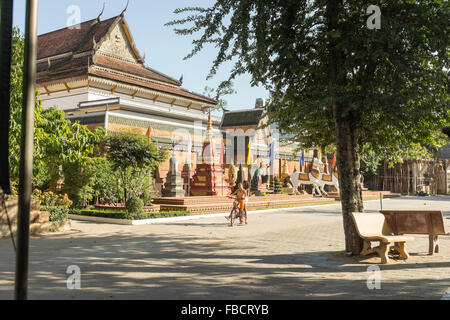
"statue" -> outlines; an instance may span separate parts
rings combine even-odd
[[[259,187],[261,174],[262,170],[262,165],[260,165],[260,167],[256,169],[253,173],[253,174],[251,182],[251,191],[259,191]]]
[[[236,184],[237,172],[237,168],[232,164],[229,165],[228,174],[228,182],[231,189],[233,189]]]
[[[236,177],[234,189],[233,187],[232,191],[233,189],[233,193],[237,188],[237,187],[239,184],[244,182],[243,175],[243,171],[242,164],[240,164],[238,172]]]
[[[313,185],[313,194],[315,191],[318,195],[323,196],[323,194],[320,188],[322,178],[323,174],[323,169],[324,165],[323,162],[316,158],[314,158],[311,168],[311,173],[306,173],[294,172],[290,178],[290,184],[292,184],[294,193],[299,194],[298,189],[299,185]]]

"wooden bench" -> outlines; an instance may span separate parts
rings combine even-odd
[[[384,210],[380,212],[386,217],[387,222],[394,232],[394,234],[424,234],[429,236],[429,256],[439,252],[439,242],[438,235],[450,235],[446,232],[445,228],[442,211],[420,210]]]
[[[399,252],[401,258],[406,259],[410,257],[406,250],[405,242],[414,240],[414,237],[399,235],[395,235],[387,223],[384,215],[380,213],[361,213],[355,212],[351,214],[356,227],[356,229],[359,235],[364,241],[363,251],[361,251],[361,255],[367,255],[376,252],[381,257],[381,261],[384,265],[389,262],[388,252],[391,248]],[[371,243],[373,241],[379,241],[379,247],[372,248]]]

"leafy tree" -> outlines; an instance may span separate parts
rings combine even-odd
[[[149,143],[145,137],[126,133],[119,133],[107,137],[105,141],[107,148],[106,156],[112,163],[113,169],[118,171],[124,188],[124,199],[125,203],[131,196],[140,197],[148,186],[145,182],[149,180],[151,170],[158,166],[160,162],[166,161],[168,155],[167,151],[158,149],[154,143]]]
[[[92,132],[86,127],[76,122],[72,123],[64,118],[64,112],[59,110],[55,107],[43,110],[38,97],[39,93],[36,91],[34,144],[33,159],[33,185],[42,189],[54,188],[60,178],[60,169],[63,165],[79,163],[81,165],[85,164],[87,160],[94,150],[95,145],[106,135],[104,129],[100,128]],[[12,183],[17,185],[19,174],[20,149],[22,122],[21,116],[22,110],[22,84],[23,74],[22,69],[23,61],[24,37],[16,27],[13,31],[12,68],[11,75],[11,115],[9,139],[10,143],[10,150],[9,155]]]
[[[365,182],[369,180],[378,173],[378,170],[380,166],[381,162],[381,157],[373,151],[372,150],[368,150],[366,151],[362,150],[361,153],[361,175],[364,179],[364,183]]]
[[[63,191],[67,193],[74,202],[74,207],[82,207],[92,203],[95,198],[95,203],[99,203],[100,198],[107,203],[114,203],[118,200],[118,196],[123,187],[118,183],[119,177],[118,173],[112,169],[112,163],[105,158],[94,157],[88,159],[84,162],[79,161],[75,162],[68,162],[63,165],[63,172],[64,180]]]
[[[450,13],[448,1],[436,0],[414,1],[400,0],[378,1],[381,12],[381,29],[369,29],[366,24],[369,17],[366,11],[372,1],[317,0],[305,1],[296,0],[276,1],[248,0],[243,1],[218,0],[209,8],[193,7],[174,10],[178,14],[189,13],[187,17],[169,22],[168,25],[189,25],[174,31],[181,35],[200,35],[193,42],[194,47],[187,59],[202,50],[205,45],[212,44],[219,50],[209,76],[215,75],[219,66],[228,61],[235,63],[227,82],[246,72],[251,73],[253,85],[262,84],[272,93],[273,103],[269,113],[273,122],[277,123],[282,132],[295,134],[309,143],[319,145],[327,136],[336,142],[337,156],[346,242],[346,251],[357,255],[361,251],[362,241],[357,233],[350,215],[352,211],[363,211],[360,182],[360,146],[367,144],[376,153],[396,151],[429,142],[434,143],[439,141],[438,129],[448,124],[450,119],[449,100],[449,27]]]
[[[217,106],[216,110],[223,112],[229,111],[226,108],[228,104],[228,102],[222,96],[236,94],[236,92],[233,87],[233,83],[230,81],[231,82],[227,82],[220,84],[218,88],[216,89],[211,88],[207,86],[204,89],[204,90],[203,94],[209,98],[217,101]]]
[[[119,174],[113,170],[113,166],[111,162],[107,159],[98,157],[99,158],[93,158],[90,162],[94,169],[92,179],[92,183],[93,195],[96,200],[95,203],[105,203],[110,204],[117,203],[120,197],[122,186],[119,182]]]

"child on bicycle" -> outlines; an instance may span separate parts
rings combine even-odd
[[[239,209],[241,213],[240,220],[241,223],[243,223],[243,214],[245,217],[245,224],[247,224],[247,210],[246,206],[248,199],[248,190],[244,189],[244,185],[241,183],[239,183],[238,188],[235,192],[232,193],[232,195],[236,194],[237,198],[236,199],[239,205]],[[230,215],[225,219],[229,220],[231,217],[231,212]]]

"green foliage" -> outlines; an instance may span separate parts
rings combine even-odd
[[[70,209],[70,214],[86,216],[103,217],[107,218],[120,219],[130,219],[128,212],[124,211],[113,211],[103,210],[81,209]],[[145,213],[143,215],[140,219],[151,219],[171,217],[186,216],[191,214],[186,211],[161,211],[163,212]]]
[[[69,207],[65,206],[41,206],[41,211],[49,212],[50,214],[50,222],[55,222],[66,221],[68,218],[69,211]]]
[[[136,197],[131,197],[126,203],[127,215],[127,219],[132,220],[136,220],[143,219],[144,217],[144,210],[143,208],[144,204],[142,200]]]
[[[59,110],[55,107],[43,110],[37,98],[40,93],[36,92],[36,100],[34,117],[35,121],[33,163],[33,185],[41,190],[54,189],[60,177],[60,167],[68,163],[73,164],[77,163],[81,165],[85,164],[89,157],[93,153],[95,146],[105,135],[104,129],[100,128],[92,132],[85,126],[76,123],[72,123],[64,118],[64,112]],[[23,61],[24,37],[16,27],[13,32],[13,40],[11,82],[11,116],[9,141],[10,139],[10,151],[9,155],[10,163],[12,184],[17,186],[19,174],[22,110],[22,86],[23,74],[22,69]]]
[[[73,208],[69,210],[69,214],[85,216],[103,217],[107,218],[120,219],[126,219],[127,212],[125,211],[118,211],[114,210],[114,211],[101,210]]]
[[[85,206],[92,200],[94,195],[94,191],[92,187],[92,181],[94,173],[94,167],[90,165],[90,159],[85,165],[80,162],[73,162],[65,163],[63,167],[64,183],[63,187],[63,191],[69,194],[69,196],[73,201],[75,207]]]
[[[217,101],[217,106],[216,110],[224,112],[228,110],[226,108],[228,104],[228,103],[223,97],[223,96],[236,94],[236,92],[233,87],[233,84],[230,80],[219,85],[220,86],[216,89],[211,88],[207,86],[204,89],[203,95],[207,96],[208,98],[213,99]]]
[[[377,174],[382,160],[380,156],[373,151],[371,150],[367,150],[369,151],[362,152],[361,159],[361,166],[360,168],[361,174],[364,178],[364,181],[367,181]]]
[[[214,44],[218,51],[209,75],[213,77],[220,66],[231,61],[235,63],[229,78],[223,82],[229,82],[239,75],[250,72],[253,85],[264,85],[272,94],[272,104],[268,112],[271,122],[277,124],[282,132],[291,135],[306,148],[325,147],[337,143],[336,123],[348,123],[360,146],[370,146],[370,150],[391,162],[400,161],[405,155],[423,157],[429,154],[423,145],[440,146],[446,142],[440,129],[450,123],[449,94],[450,44],[450,5],[448,1],[386,1],[378,3],[382,12],[380,30],[371,30],[366,27],[368,16],[365,9],[373,3],[369,1],[267,1],[251,0],[245,1],[217,0],[209,8],[191,7],[174,10],[177,15],[188,15],[168,23],[178,35],[195,36],[192,51],[185,57],[188,59],[201,51],[205,45]]]
[[[274,177],[273,182],[273,186],[274,194],[282,194],[283,192],[283,187],[281,182],[279,178],[278,177]]]
[[[112,164],[112,169],[118,171],[124,190],[124,196],[125,202],[130,196],[141,197],[150,189],[150,181],[151,171],[167,158],[168,154],[166,150],[158,149],[156,145],[147,141],[146,137],[125,133],[119,133],[108,137],[104,140],[107,147],[106,155]]]
[[[93,158],[88,162],[93,168],[92,173],[91,186],[93,190],[93,195],[96,200],[95,203],[103,203],[110,204],[117,203],[119,199],[122,192],[122,187],[119,181],[119,175],[112,167],[112,163],[108,159],[104,158]]]

